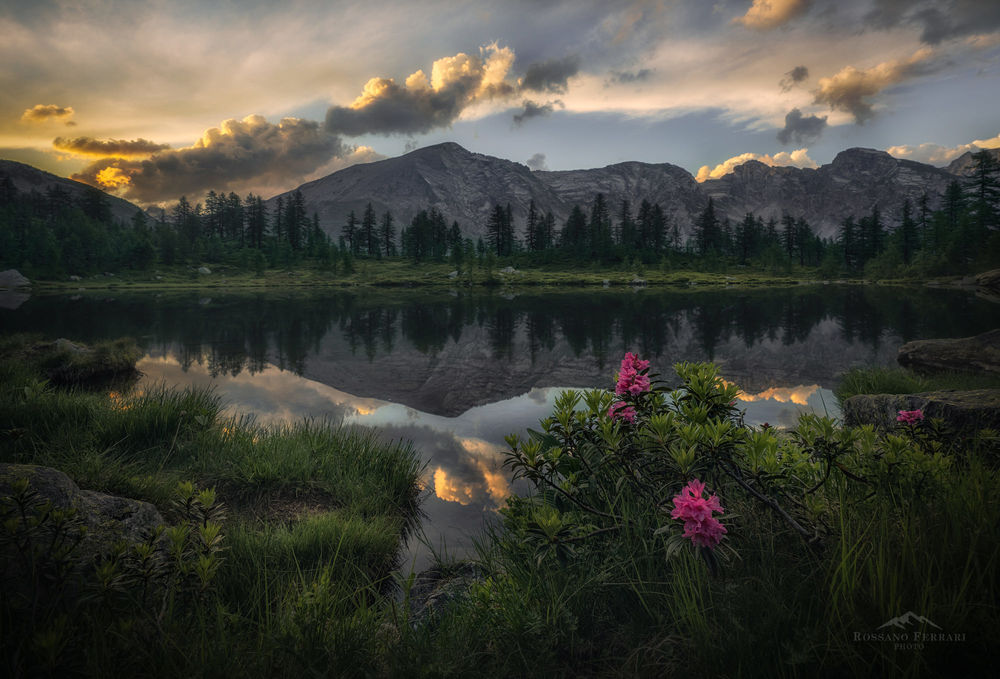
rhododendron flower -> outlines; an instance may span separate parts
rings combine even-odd
[[[639,373],[649,368],[649,360],[639,360],[637,355],[627,352],[621,362],[620,370],[616,387],[616,394],[621,395],[627,394],[636,395],[649,391],[650,383],[648,376]]]
[[[898,422],[902,422],[908,424],[913,424],[924,419],[924,415],[921,409],[918,409],[909,411],[899,410],[896,420]]]
[[[608,410],[608,414],[613,420],[620,417],[630,422],[634,422],[636,414],[634,407],[629,406],[625,403],[620,401],[612,404]]]
[[[684,521],[684,531],[683,536],[690,538],[696,546],[711,547],[718,545],[727,530],[712,514],[717,512],[721,514],[724,510],[715,494],[711,495],[707,498],[703,497],[705,485],[697,479],[693,479],[672,499],[675,507],[671,514],[672,518]]]

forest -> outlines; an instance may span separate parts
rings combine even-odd
[[[1000,266],[1000,166],[987,151],[974,154],[974,172],[965,180],[954,179],[941,197],[924,194],[915,203],[906,198],[894,205],[874,205],[868,213],[845,217],[834,237],[822,238],[806,220],[787,214],[767,219],[749,212],[737,222],[719,214],[711,198],[686,235],[660,205],[644,200],[636,207],[625,200],[615,206],[600,192],[587,206],[575,205],[561,226],[551,212],[542,214],[532,201],[524,223],[516,223],[509,202],[493,204],[479,239],[466,236],[470,231],[432,207],[422,210],[407,224],[398,224],[390,210],[378,215],[370,202],[360,216],[350,212],[336,242],[325,233],[316,214],[308,214],[300,190],[279,198],[271,211],[261,196],[209,191],[203,203],[191,204],[186,197],[155,216],[139,210],[127,224],[113,218],[105,194],[90,187],[76,196],[55,185],[43,192],[19,192],[8,175],[0,176],[0,268],[16,268],[31,277],[48,279],[108,272],[221,263],[260,273],[267,269],[311,266],[336,274],[352,274],[356,260],[406,259],[415,262],[448,262],[460,269],[506,261],[517,265],[568,268],[598,266],[725,271],[747,268],[783,272],[811,270],[821,277],[916,278],[968,273]]]

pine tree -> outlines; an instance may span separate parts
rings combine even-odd
[[[379,235],[379,239],[385,256],[390,257],[397,255],[396,247],[393,217],[389,210],[383,214]]]
[[[904,264],[909,265],[917,246],[917,225],[912,216],[912,207],[909,199],[905,199],[901,208],[900,242]]]
[[[361,248],[368,256],[378,253],[378,248],[376,228],[377,224],[375,211],[371,202],[369,202],[364,211],[361,224]]]

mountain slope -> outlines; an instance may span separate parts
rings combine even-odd
[[[925,191],[928,195],[930,207],[935,208],[942,193],[955,176],[946,170],[907,160],[897,159],[885,152],[872,149],[852,148],[839,153],[832,162],[817,169],[802,169],[790,167],[769,167],[757,161],[749,161],[722,178],[706,181],[701,186],[702,190],[714,199],[720,213],[735,221],[741,220],[748,211],[766,219],[781,219],[783,212],[796,218],[804,217],[818,235],[829,237],[837,233],[840,223],[848,216],[860,217],[870,212],[876,204],[891,222],[907,197],[914,206]]]
[[[79,199],[85,191],[98,190],[86,184],[52,174],[26,164],[15,161],[0,159],[0,177],[8,176],[19,192],[28,193],[35,191],[44,194],[51,186],[58,186],[69,194],[75,199]],[[132,203],[106,193],[102,192],[113,216],[120,221],[126,222],[130,220],[140,208]]]
[[[417,211],[433,207],[441,211],[448,222],[458,221],[466,237],[484,236],[488,214],[494,205],[510,203],[517,231],[522,234],[530,200],[541,212],[552,211],[560,228],[575,203],[587,209],[597,193],[604,193],[616,222],[621,200],[629,200],[634,212],[643,199],[662,205],[668,218],[686,235],[711,196],[719,215],[739,222],[747,212],[779,220],[783,213],[805,218],[820,236],[834,237],[842,220],[849,215],[864,216],[877,204],[891,223],[905,198],[915,204],[926,191],[934,209],[949,182],[968,173],[969,160],[963,156],[946,169],[892,157],[884,151],[856,148],[843,151],[832,162],[817,169],[768,166],[756,161],[746,162],[724,177],[698,184],[690,173],[675,165],[628,162],[595,169],[563,171],[532,171],[518,163],[468,151],[453,142],[423,148],[399,157],[350,167],[299,187],[305,199],[307,213],[317,212],[324,228],[336,237],[352,209],[359,219],[369,201],[380,215],[390,209],[398,226],[408,224]],[[273,212],[277,197],[267,202]]]

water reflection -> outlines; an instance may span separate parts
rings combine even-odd
[[[445,535],[450,549],[460,551],[511,488],[501,468],[504,435],[525,430],[550,413],[560,387],[607,387],[624,351],[637,351],[669,380],[674,362],[715,360],[726,378],[744,388],[748,421],[789,427],[803,409],[835,415],[831,390],[838,374],[853,366],[893,364],[899,344],[915,338],[971,336],[1000,325],[1000,306],[958,290],[811,285],[780,289],[688,291],[668,290],[568,292],[503,296],[497,294],[393,291],[282,293],[97,294],[33,296],[12,309],[0,308],[0,332],[30,332],[85,341],[132,335],[148,353],[139,366],[150,380],[161,379],[172,385],[214,385],[225,402],[263,422],[286,422],[306,416],[347,424],[375,425],[387,438],[412,440],[426,463],[428,538],[435,543]]]
[[[502,468],[505,435],[515,432],[522,434],[552,412],[561,387],[535,388],[524,394],[487,405],[475,407],[455,417],[446,417],[421,411],[399,404],[353,395],[266,363],[254,373],[213,374],[208,360],[184,360],[170,353],[145,356],[138,364],[144,375],[140,390],[147,384],[162,382],[180,387],[195,386],[212,387],[231,413],[249,414],[262,423],[275,424],[292,423],[304,417],[329,420],[337,424],[375,426],[385,440],[410,440],[425,464],[423,509],[427,516],[424,526],[426,537],[435,548],[443,545],[453,554],[470,549],[472,537],[511,493],[526,490],[511,483],[508,472]],[[769,390],[756,394],[743,394],[738,405],[746,409],[746,421],[755,424],[767,422],[775,426],[791,426],[801,412],[824,412],[823,403],[833,404],[830,391],[811,385]],[[409,547],[408,562],[412,561],[418,568],[430,562],[427,547],[415,541]]]

